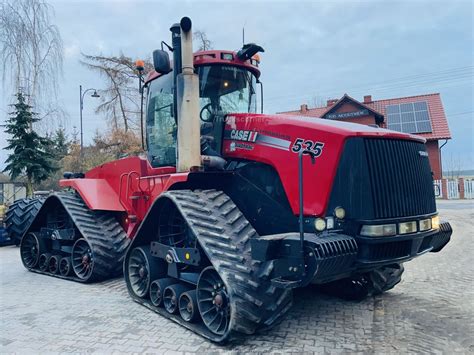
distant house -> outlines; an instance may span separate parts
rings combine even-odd
[[[328,100],[326,106],[314,108],[309,108],[304,104],[296,111],[282,112],[282,113],[326,119],[330,119],[369,125],[376,125],[380,127],[421,136],[427,139],[427,148],[434,179],[442,179],[441,148],[451,137],[446,117],[439,93],[430,94],[407,97],[378,100],[373,100],[370,95],[364,96],[362,103],[345,94],[342,98]]]

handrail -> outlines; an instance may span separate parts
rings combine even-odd
[[[122,198],[122,181],[124,176],[128,176],[128,173],[122,173],[119,179],[119,202],[125,210],[126,211],[128,212],[128,210],[127,206],[123,203]],[[127,180],[128,182],[128,179]]]

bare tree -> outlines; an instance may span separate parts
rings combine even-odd
[[[198,30],[197,30],[193,32],[193,40],[197,42],[198,46],[198,51],[202,51],[209,50],[213,48],[212,43],[207,37],[207,35],[204,31]]]
[[[99,73],[106,80],[105,89],[100,90],[101,98],[101,103],[96,110],[97,113],[104,113],[115,129],[122,128],[127,132],[130,130],[138,131],[140,127],[139,117],[140,109],[140,94],[138,90],[138,79],[134,61],[129,57],[127,57],[122,54],[116,58],[116,56],[90,55],[82,54],[83,56],[81,63],[90,69]],[[150,61],[145,61],[145,72],[150,71],[152,67]]]
[[[443,164],[443,169],[447,176],[443,176],[446,178],[451,179],[458,179],[461,177],[464,165],[463,163],[463,159],[458,155],[454,155],[451,153],[448,157],[444,159]]]
[[[311,102],[313,107],[325,107],[327,104],[327,98],[324,97],[316,94],[311,98]]]
[[[12,84],[12,93],[22,92],[27,98],[28,104],[34,106],[37,111],[43,115],[49,112],[57,112],[58,110],[52,102],[56,100],[58,77],[62,74],[63,54],[63,43],[57,27],[51,23],[52,9],[44,0],[3,0],[0,6],[0,58],[2,62],[2,78],[4,84],[8,76]]]

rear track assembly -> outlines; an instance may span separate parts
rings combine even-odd
[[[63,192],[50,196],[44,203],[45,211],[40,210],[38,216],[43,216],[39,222],[35,221],[28,232],[23,236],[20,248],[21,257],[25,267],[31,271],[56,277],[83,282],[93,282],[115,277],[121,275],[124,256],[130,240],[123,229],[110,212],[90,210],[78,195]],[[52,219],[47,213],[53,213],[53,217],[61,216],[61,223],[56,223],[54,231],[46,225]],[[67,223],[63,219],[67,217]],[[55,206],[55,210],[50,206]]]

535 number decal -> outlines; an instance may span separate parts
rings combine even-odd
[[[291,148],[292,152],[297,153],[304,149],[304,151],[308,151],[313,153],[315,157],[319,157],[322,153],[323,147],[324,147],[324,143],[320,142],[316,142],[311,140],[306,140],[301,138],[297,138],[293,144]]]

